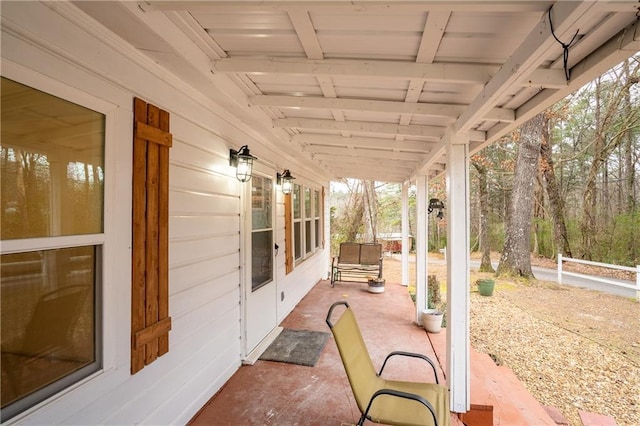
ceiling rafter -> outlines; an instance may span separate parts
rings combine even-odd
[[[445,12],[497,12],[501,13],[510,12],[542,12],[548,8],[548,2],[543,1],[527,2],[508,2],[498,1],[486,3],[475,0],[430,2],[427,6],[421,2],[405,1],[401,2],[381,1],[364,1],[337,2],[333,1],[320,2],[318,1],[305,3],[304,7],[308,12],[358,13],[362,14],[375,12],[394,13],[422,13],[426,10]],[[282,11],[289,8],[291,2],[283,1],[248,0],[240,2],[236,0],[217,0],[215,9],[226,12],[258,11],[265,12]],[[211,7],[207,3],[200,0],[147,0],[138,2],[140,8],[146,11],[159,10],[175,10],[208,11]]]
[[[484,84],[498,71],[499,67],[494,65],[447,63],[418,63],[405,61],[357,60],[323,59],[325,60],[279,57],[270,58],[223,58],[212,61],[212,72],[217,73],[262,73],[285,74],[342,76],[355,77],[375,77],[399,79],[417,79],[425,81],[479,84]]]
[[[397,141],[393,139],[388,139],[365,137],[347,137],[327,135],[307,134],[299,134],[292,137],[292,141],[301,143],[310,146],[316,146],[320,145],[325,146],[368,148],[407,151],[428,153],[435,142],[409,140]]]
[[[357,156],[363,158],[379,158],[381,154],[390,159],[409,161],[419,161],[420,153],[410,152],[398,152],[386,150],[361,148],[334,147],[314,145],[307,145],[303,147],[303,151],[315,154],[326,154],[340,156]]]
[[[334,99],[317,97],[295,96],[265,95],[259,95],[248,98],[254,106],[294,108],[327,109],[366,111],[385,113],[394,113],[401,114],[405,113],[435,117],[453,121],[465,110],[465,106],[460,105],[429,103],[409,104],[404,102],[338,98]]]
[[[434,140],[438,140],[444,135],[445,127],[410,125],[401,125],[390,123],[356,121],[348,120],[350,121],[337,122],[332,120],[304,118],[286,118],[273,121],[274,127],[335,131],[342,131],[385,134],[391,135],[416,136],[427,138]]]

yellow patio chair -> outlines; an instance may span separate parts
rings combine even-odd
[[[355,398],[359,409],[362,414],[357,425],[362,425],[366,419],[379,423],[394,425],[425,425],[446,426],[450,425],[450,417],[448,397],[448,390],[445,386],[439,385],[435,365],[429,358],[423,355],[409,352],[397,351],[392,352],[385,358],[380,372],[376,373],[371,359],[352,310],[346,301],[340,301],[331,305],[327,315],[326,321],[334,337]],[[436,383],[428,383],[388,380],[380,377],[389,358],[397,355],[423,359],[429,363],[434,371]],[[346,309],[334,325],[331,321],[332,310],[340,305],[344,305]]]

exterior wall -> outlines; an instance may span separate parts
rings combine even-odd
[[[68,4],[22,2],[2,3],[2,75],[63,97],[67,94],[90,99],[107,115],[104,272],[103,281],[104,369],[8,422],[27,424],[182,424],[187,422],[239,367],[242,359],[242,315],[240,302],[245,284],[241,272],[241,220],[243,204],[241,187],[228,163],[229,148],[249,144],[259,158],[270,158],[267,148],[255,150],[252,144],[261,145],[244,132],[242,123],[225,114],[220,107],[144,57],[99,26],[82,26],[83,13]],[[135,375],[130,376],[131,228],[131,151],[133,122],[132,103],[135,95],[170,112],[173,147],[170,152],[170,204],[169,307],[173,325],[168,353]],[[278,322],[283,319],[318,280],[326,277],[329,250],[320,250],[288,275],[284,273],[284,212],[282,195],[278,190],[276,240],[281,248],[275,264],[277,293],[285,292],[285,300],[278,299]],[[329,223],[325,222],[325,239],[328,243]],[[313,182],[320,190],[329,183]]]

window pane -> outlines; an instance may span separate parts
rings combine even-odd
[[[316,242],[315,247],[319,248],[321,243],[320,226],[320,221],[321,220],[317,219],[315,221],[315,228]]]
[[[254,291],[271,281],[273,274],[273,265],[272,248],[273,246],[272,231],[254,231],[252,234],[252,291]]]
[[[295,255],[295,259],[298,259],[302,257],[302,249],[301,228],[301,222],[299,221],[294,223],[294,235]]]
[[[1,136],[2,146],[0,150],[1,180],[0,208],[1,214],[0,238],[4,240],[10,239],[99,233],[103,231],[104,146],[105,117],[101,114],[2,77],[0,90],[2,107],[1,114]]]
[[[273,243],[272,218],[272,179],[255,175],[251,180],[252,184],[252,244],[251,248],[252,258],[252,292],[271,281],[273,276],[273,259],[272,255]]]
[[[305,218],[310,218],[311,216],[311,191],[309,188],[305,188]]]
[[[320,215],[320,202],[319,191],[315,190],[317,191],[314,191],[314,217],[319,217]]]
[[[300,219],[301,217],[301,207],[300,209],[301,201],[301,186],[297,184],[294,184],[293,199],[293,215],[294,219]]]
[[[272,180],[268,178],[258,176],[254,176],[251,180],[252,184],[252,191],[251,195],[252,199],[252,230],[267,229],[272,227],[272,212],[271,208],[272,188]]]
[[[15,409],[4,410],[11,404],[31,394],[40,393],[36,396],[40,401],[61,389],[49,385],[83,368],[93,364],[92,372],[100,367],[98,360],[95,293],[94,283],[98,258],[96,246],[81,247],[1,255],[1,358],[2,378],[1,386],[2,421],[6,420],[6,416],[15,414]]]
[[[310,253],[312,248],[312,241],[311,228],[312,230],[311,220],[306,220],[305,223],[305,243],[306,253]]]

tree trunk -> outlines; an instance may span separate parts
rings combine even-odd
[[[546,190],[548,197],[554,228],[554,238],[557,250],[567,257],[573,257],[571,251],[569,243],[568,234],[564,218],[564,204],[560,194],[558,184],[555,173],[550,140],[548,121],[546,119],[542,128],[541,139],[541,159],[540,161],[543,174],[546,184]]]
[[[377,204],[375,188],[375,181],[363,181],[364,216],[365,236],[365,242],[377,242]]]
[[[513,187],[506,225],[506,233],[503,251],[496,275],[518,276],[528,278],[534,278],[531,268],[530,251],[531,226],[533,211],[533,201],[535,179],[540,151],[541,132],[544,119],[543,114],[538,114],[521,127],[521,138],[516,163]]]
[[[480,220],[479,244],[482,256],[479,272],[495,272],[491,264],[490,252],[489,229],[489,202],[487,178],[487,167],[478,162],[472,160],[472,164],[478,172],[479,184]]]

